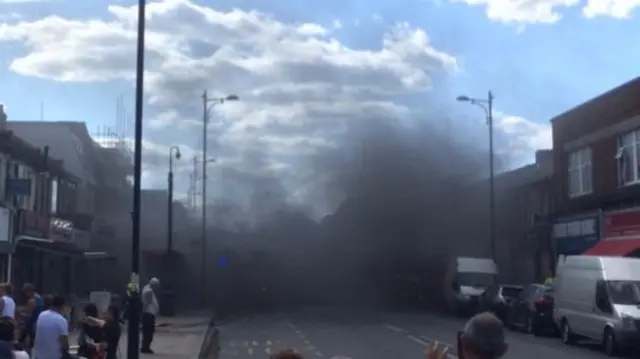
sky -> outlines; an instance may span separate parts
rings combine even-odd
[[[484,114],[479,108],[454,101],[459,94],[484,99],[490,89],[494,94],[496,150],[508,158],[511,167],[532,161],[536,149],[551,148],[550,118],[638,75],[637,66],[640,61],[640,0],[329,0],[321,2],[306,0],[163,0],[147,2],[144,146],[147,160],[143,174],[144,187],[165,187],[166,163],[158,163],[158,158],[168,158],[170,146],[179,146],[183,158],[177,162],[177,191],[185,194],[192,158],[200,152],[202,143],[202,94],[205,88],[213,99],[235,94],[241,100],[212,106],[208,145],[217,163],[211,167],[212,177],[225,175],[219,168],[232,168],[247,175],[283,178],[291,197],[304,201],[309,175],[302,175],[301,159],[332,148],[347,122],[363,122],[372,117],[419,118],[435,107],[453,119],[452,129],[483,142],[487,136]],[[137,1],[0,0],[0,102],[5,104],[10,120],[85,121],[95,137],[106,125],[130,138],[134,129],[117,126],[117,101],[122,97],[127,116],[133,115]]]

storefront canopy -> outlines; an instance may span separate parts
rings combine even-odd
[[[640,237],[635,237],[631,239],[604,239],[600,241],[594,246],[583,253],[587,255],[608,256],[628,256],[640,249]]]
[[[16,239],[16,244],[20,246],[29,248],[54,254],[76,257],[80,257],[88,259],[109,259],[111,256],[104,252],[85,252],[73,244],[57,242],[50,239],[27,236],[18,236]]]

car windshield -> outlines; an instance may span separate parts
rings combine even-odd
[[[486,287],[495,283],[495,274],[488,273],[466,272],[458,273],[457,278],[458,283],[463,286],[482,287]]]
[[[608,281],[607,284],[610,297],[612,304],[631,305],[640,305],[640,281]]]

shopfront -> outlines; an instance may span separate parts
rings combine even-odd
[[[576,255],[582,254],[597,244],[600,238],[600,212],[592,212],[588,213],[556,219],[553,224],[552,231],[552,239],[555,244],[556,255],[561,256]]]
[[[596,245],[585,251],[585,254],[593,255],[606,256],[640,257],[640,208],[635,208],[627,210],[614,212],[608,212],[603,215],[602,234],[602,239]]]
[[[4,207],[0,207],[0,269],[0,275],[2,276],[2,280],[8,281],[7,273],[8,275],[7,269],[9,265],[9,257],[13,250],[12,242],[12,214],[9,209]]]

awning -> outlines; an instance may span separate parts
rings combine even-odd
[[[640,237],[632,239],[604,239],[599,241],[596,245],[589,249],[583,253],[587,255],[608,256],[626,256],[631,254],[640,248]]]
[[[81,257],[87,259],[110,259],[113,257],[104,252],[85,252],[74,245],[69,243],[57,242],[51,239],[28,236],[18,236],[16,239],[16,244],[23,247],[26,247],[54,254],[76,257]]]

